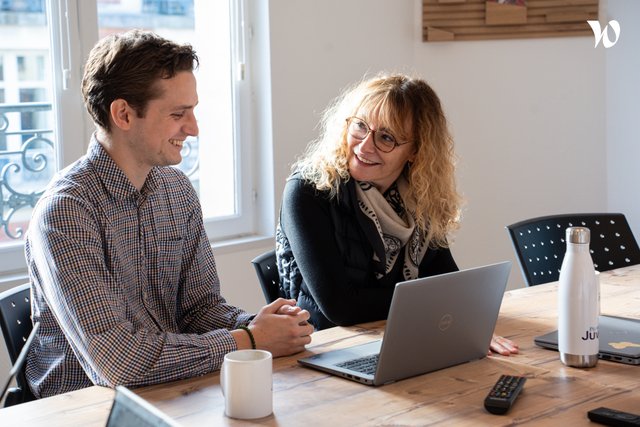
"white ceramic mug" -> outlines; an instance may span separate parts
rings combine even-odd
[[[222,392],[225,398],[225,414],[230,417],[241,419],[253,419],[260,418],[270,415],[273,411],[272,382],[272,356],[270,352],[262,350],[238,350],[229,353],[225,356],[220,375],[220,380]]]

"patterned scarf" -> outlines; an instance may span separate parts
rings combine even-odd
[[[384,254],[374,253],[373,258],[376,263],[384,263],[385,274],[391,271],[402,249],[405,251],[403,270],[403,275],[406,280],[418,278],[418,267],[428,248],[426,241],[426,234],[415,224],[415,206],[408,194],[408,184],[405,178],[401,176],[383,195],[370,183],[357,181],[356,192],[360,209],[374,223],[378,233],[377,239],[381,239],[384,246]],[[375,273],[378,279],[384,276],[380,273]]]

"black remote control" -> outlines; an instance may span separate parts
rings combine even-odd
[[[527,377],[507,375],[501,375],[500,377],[487,396],[484,401],[484,406],[488,412],[499,415],[504,414],[510,409],[523,387]]]
[[[612,409],[603,407],[595,409],[588,412],[588,417],[591,421],[610,426],[640,426],[640,415],[633,414]]]

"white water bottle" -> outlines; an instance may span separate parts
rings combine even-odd
[[[589,252],[590,230],[584,227],[569,227],[566,231],[566,239],[567,247],[565,256],[560,270],[558,300],[558,344],[561,360],[565,365],[579,368],[592,367],[597,364],[599,347],[598,326],[599,311],[598,306],[598,290],[594,266]]]

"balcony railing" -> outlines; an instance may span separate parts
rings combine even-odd
[[[53,141],[53,129],[23,129],[11,130],[19,127],[11,124],[12,119],[21,121],[26,113],[51,113],[51,103],[22,103],[20,104],[0,104],[0,240],[19,239],[23,237],[31,210],[43,192],[46,185],[55,171],[55,153]]]
[[[48,116],[48,120],[38,120],[42,122],[52,122],[52,103],[33,102],[16,104],[0,104],[0,245],[9,241],[13,241],[23,238],[33,208],[56,171],[54,128],[37,128],[25,129],[24,123],[39,122],[28,118]],[[197,138],[188,138],[182,149],[183,160],[177,167],[188,175],[197,191],[199,186],[199,142]]]

